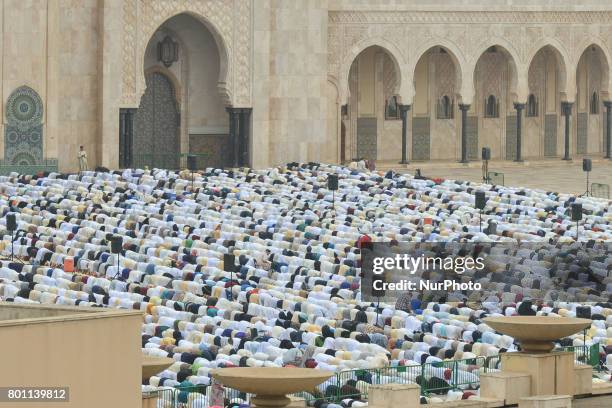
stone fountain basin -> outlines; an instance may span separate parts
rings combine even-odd
[[[145,380],[150,378],[150,377],[163,371],[172,365],[176,361],[172,359],[165,357],[155,357],[143,355],[142,370],[142,379]]]
[[[318,385],[331,377],[334,372],[305,368],[278,368],[238,367],[236,368],[226,368],[214,370],[212,373],[213,378],[228,387],[236,389],[242,392],[250,393],[260,395],[282,395],[296,393],[302,391],[312,391]]]
[[[590,326],[592,322],[588,319],[543,316],[511,316],[507,317],[489,317],[482,319],[486,324],[500,333],[510,336],[522,344],[524,351],[544,352],[552,350],[552,342],[578,332]]]

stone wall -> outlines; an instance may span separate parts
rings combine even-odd
[[[257,46],[254,60],[255,88],[253,103],[254,126],[253,141],[253,162],[255,166],[274,165],[292,161],[337,161],[339,156],[336,133],[328,137],[328,90],[326,61],[327,57],[327,0],[296,0],[290,1],[264,0],[257,3],[255,15],[255,39]]]
[[[218,98],[214,115],[193,114],[187,127],[197,128],[196,134],[210,124],[217,134],[225,127],[223,107],[252,107],[252,164],[258,168],[290,161],[339,161],[341,106],[350,101],[349,71],[357,55],[372,45],[385,50],[389,63],[382,64],[383,80],[388,75],[387,65],[399,70],[398,79],[375,88],[373,113],[376,117],[380,158],[395,160],[401,133],[399,123],[384,121],[382,102],[391,94],[398,94],[403,104],[417,104],[409,120],[409,153],[414,117],[429,116],[430,159],[456,159],[460,151],[458,103],[472,103],[470,128],[478,137],[478,148],[490,143],[495,157],[505,157],[507,117],[514,115],[513,102],[525,103],[531,90],[529,70],[536,54],[546,47],[558,58],[556,70],[546,66],[544,78],[538,82],[541,107],[538,119],[526,119],[523,133],[525,157],[542,157],[554,147],[553,114],[556,118],[557,156],[563,152],[563,120],[559,106],[561,101],[577,102],[572,115],[571,153],[576,155],[578,126],[587,130],[587,140],[581,144],[587,154],[600,155],[603,149],[603,105],[597,114],[587,113],[589,95],[597,90],[601,102],[612,98],[609,68],[612,61],[612,5],[595,0],[503,0],[474,0],[459,3],[452,0],[229,0],[5,0],[1,3],[0,104],[4,120],[0,121],[0,158],[4,153],[4,132],[6,125],[6,100],[17,87],[27,85],[39,94],[43,103],[44,158],[58,158],[61,171],[76,171],[78,145],[86,145],[91,165],[118,166],[119,108],[136,108],[144,89],[146,47],[156,30],[172,17],[186,12],[207,27],[219,53],[219,72],[205,74],[217,80],[206,84],[194,84],[192,106],[214,90]],[[507,59],[502,87],[499,119],[482,119],[482,94],[475,76],[477,62],[490,46],[500,47]],[[457,71],[454,85],[455,119],[439,121],[435,116],[435,104],[450,72],[446,69],[443,77],[429,62],[426,88],[416,82],[417,62],[434,47],[444,48]],[[347,118],[345,156],[350,159],[356,151],[356,118]],[[597,55],[584,68],[577,68],[582,55],[592,48]],[[577,113],[586,113],[586,122],[577,120]],[[428,94],[421,104],[419,90]]]
[[[609,99],[612,88],[609,72],[610,51],[612,47],[612,6],[588,1],[577,5],[571,2],[485,1],[476,0],[460,4],[448,0],[406,2],[373,0],[365,1],[330,0],[328,33],[329,53],[328,64],[329,76],[339,82],[340,104],[352,103],[349,81],[349,68],[362,51],[374,46],[382,47],[399,65],[400,79],[395,91],[404,104],[413,105],[413,115],[425,115],[431,107],[423,95],[435,79],[434,90],[444,87],[439,78],[432,77],[430,70],[425,78],[419,65],[426,53],[434,47],[444,48],[458,67],[455,101],[472,105],[470,115],[478,115],[479,147],[491,146],[495,158],[506,158],[506,147],[513,144],[506,140],[508,116],[515,116],[514,103],[525,103],[532,90],[528,78],[535,55],[542,49],[550,49],[555,55],[556,74],[545,76],[540,99],[546,104],[540,113],[540,125],[534,120],[526,121],[523,137],[524,157],[543,157],[544,114],[555,114],[560,118],[560,101],[580,102],[590,93],[597,90],[600,98]],[[600,155],[603,149],[601,119],[600,115],[589,115],[585,128],[588,133],[584,153]],[[494,93],[499,102],[499,118],[484,118],[484,97]],[[571,153],[577,154],[578,120],[572,116]],[[592,59],[582,68],[577,67],[581,56],[592,49],[600,61]],[[457,156],[439,150],[441,146],[432,143],[432,157],[451,159]],[[504,59],[494,62],[487,52],[493,46]],[[562,124],[559,120],[559,150],[563,149]],[[581,91],[581,77],[587,78]],[[552,67],[545,67],[549,74]]]
[[[228,116],[222,94],[218,91],[218,83],[220,75],[220,57],[217,45],[212,35],[205,25],[195,18],[186,14],[181,14],[170,19],[164,23],[150,40],[145,53],[144,68],[146,72],[159,71],[173,79],[181,115],[181,150],[184,154],[190,151],[190,141],[197,143],[196,138],[201,135],[224,135],[228,138]],[[177,42],[179,50],[177,61],[167,68],[158,60],[157,51],[158,44],[167,36]],[[208,138],[203,144],[210,145]],[[224,145],[229,142],[223,141]]]
[[[0,76],[2,121],[0,143],[0,155],[4,156],[4,126],[6,122],[5,104],[12,91],[23,85],[31,87],[41,97],[43,105],[43,157],[49,159],[59,159],[59,168],[72,169],[76,166],[78,145],[85,145],[93,162],[97,156],[98,88],[98,53],[99,49],[98,26],[99,11],[98,0],[85,0],[76,2],[35,0],[30,1],[6,0],[0,5],[2,20],[2,34],[0,40],[2,46]]]

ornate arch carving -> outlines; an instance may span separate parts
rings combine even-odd
[[[471,77],[473,82],[476,72],[477,64],[483,54],[491,47],[499,47],[509,60],[510,70],[510,86],[509,91],[515,101],[526,101],[528,94],[528,85],[527,80],[528,72],[528,68],[524,62],[518,49],[511,43],[503,39],[495,37],[488,39],[476,48],[478,51],[472,55],[470,66],[472,72]]]
[[[340,99],[342,104],[348,103],[349,93],[349,76],[351,67],[356,58],[366,49],[373,46],[381,47],[388,54],[394,65],[397,76],[397,82],[393,93],[400,95],[402,99],[402,103],[411,103],[413,92],[411,93],[409,87],[409,82],[402,76],[407,72],[405,58],[399,47],[392,42],[382,37],[373,37],[361,40],[349,49],[340,66],[339,78],[338,81],[340,85]]]
[[[219,90],[228,105],[239,107],[250,107],[252,98],[251,57],[252,29],[252,2],[239,0],[178,0],[174,1],[154,0],[124,0],[123,5],[123,42],[122,105],[136,107],[145,87],[145,78],[143,63],[147,44],[157,29],[166,21],[174,16],[185,13],[195,17],[207,27],[216,41],[220,57],[220,78],[218,84]]]
[[[527,51],[526,62],[528,71],[539,51],[548,47],[553,51],[557,59],[557,63],[560,69],[559,71],[561,87],[560,91],[564,99],[567,99],[567,96],[575,92],[575,73],[570,72],[572,69],[570,56],[567,50],[563,44],[554,38],[544,37],[537,42]]]
[[[584,53],[589,47],[594,46],[597,48],[603,58],[600,59],[602,64],[601,81],[601,91],[604,92],[604,97],[609,98],[612,93],[612,84],[610,78],[610,65],[612,62],[612,56],[604,41],[600,37],[589,36],[579,43],[574,52],[573,71],[576,72],[581,58]]]
[[[419,45],[411,59],[411,72],[413,76],[418,62],[424,56],[433,48],[439,47],[444,49],[450,57],[454,65],[456,75],[455,82],[456,93],[464,99],[468,100],[472,99],[470,95],[464,95],[464,86],[471,83],[469,76],[471,73],[468,68],[468,64],[462,50],[453,42],[447,39],[441,38],[434,38],[436,39],[431,39]]]

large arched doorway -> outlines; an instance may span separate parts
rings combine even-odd
[[[575,135],[575,148],[571,150],[580,155],[587,155],[601,152],[605,150],[604,138],[602,137],[605,126],[605,119],[602,95],[606,94],[608,89],[609,63],[602,49],[597,44],[593,44],[583,51],[578,63],[576,76],[577,84],[576,111]]]
[[[400,76],[398,65],[393,55],[383,47],[377,46],[371,46],[362,51],[353,62],[349,74],[349,93],[348,106],[343,120],[349,136],[347,141],[348,159],[362,158],[372,160],[398,160],[401,156],[402,141],[401,137],[402,125],[399,106],[400,101],[397,93]]]
[[[248,119],[246,113],[228,106],[227,87],[223,84],[226,79],[227,57],[224,43],[211,25],[201,16],[189,13],[183,13],[174,16],[164,22],[150,38],[144,54],[143,69],[145,73],[146,87],[138,109],[123,109],[120,116],[120,167],[134,167],[151,166],[177,169],[186,166],[186,155],[198,154],[197,167],[230,167],[236,161],[235,156],[248,157],[248,138],[243,135],[249,129],[244,122]],[[238,141],[236,128],[243,137]],[[234,122],[232,127],[229,123],[230,117]]]
[[[562,92],[566,79],[566,66],[562,54],[552,45],[547,45],[539,49],[530,62],[528,73],[528,82],[529,92],[525,109],[525,136],[522,143],[525,153],[524,157],[557,157],[563,152],[563,135],[561,110]]]
[[[415,67],[414,78],[415,95],[411,111],[412,135],[411,160],[453,159],[460,155],[460,129],[458,129],[459,121],[455,121],[459,98],[458,94],[461,79],[459,63],[456,56],[449,50],[442,46],[434,46],[425,52],[419,59]]]
[[[476,95],[476,100],[468,114],[468,120],[476,113],[479,119],[478,127],[468,124],[468,128],[472,128],[475,132],[468,133],[467,147],[468,159],[478,159],[480,148],[490,146],[492,158],[499,159],[514,160],[516,156],[517,144],[516,122],[517,118],[513,103],[513,99],[518,76],[515,59],[511,53],[502,46],[494,45],[487,48],[480,56],[476,63],[474,76]]]
[[[147,75],[146,80],[146,90],[139,107],[134,116],[134,130],[132,142],[132,166],[141,168],[145,166],[165,168],[179,168],[180,142],[179,137],[180,119],[179,108],[175,96],[175,89],[169,77],[160,72],[154,72]]]

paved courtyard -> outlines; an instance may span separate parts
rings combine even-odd
[[[528,161],[521,163],[517,163],[506,161],[489,162],[489,171],[504,173],[504,185],[541,189],[549,191],[555,191],[573,194],[583,194],[586,189],[586,174],[582,170],[582,159],[575,159],[569,163],[559,160]],[[478,182],[482,181],[482,170],[480,161],[474,161],[467,165],[451,162],[432,162],[428,163],[420,162],[415,162],[405,166],[389,162],[377,163],[377,169],[387,169],[392,168],[398,171],[412,173],[419,168],[424,176],[431,177],[451,178]],[[590,174],[590,183],[599,183],[612,185],[612,161],[599,158],[593,160],[593,170]]]

